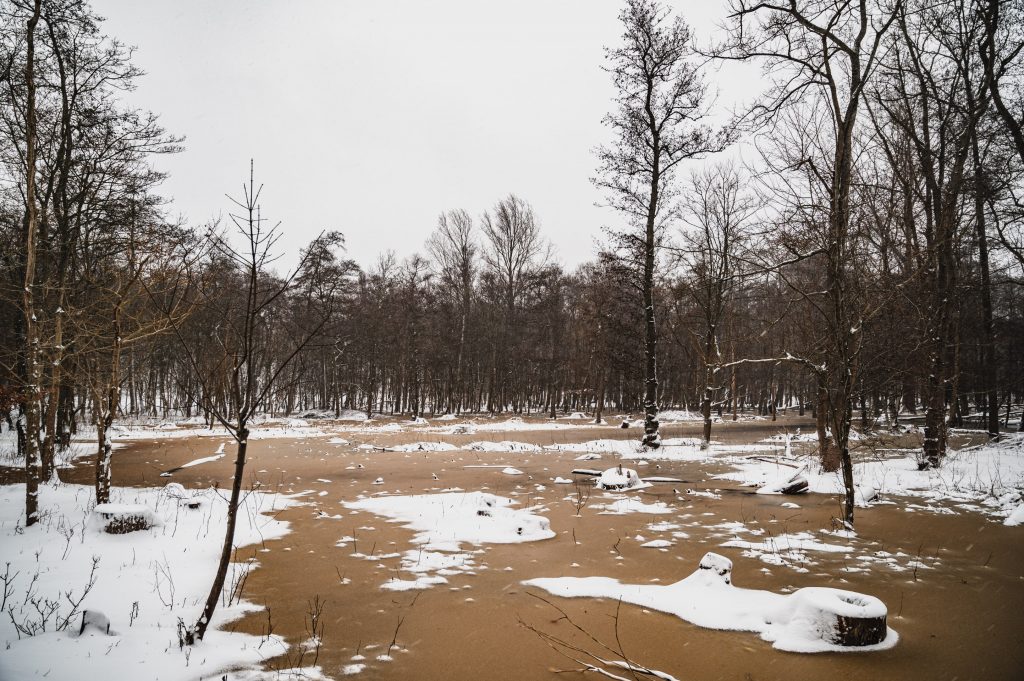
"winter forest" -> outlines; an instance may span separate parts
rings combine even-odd
[[[532,170],[517,180],[483,149],[462,175],[513,177],[501,190],[422,194],[369,172],[326,193],[281,191],[261,177],[307,176],[313,169],[266,164],[260,153],[309,127],[328,139],[336,124],[316,110],[249,139],[245,160],[206,155],[137,93],[162,67],[138,63],[155,44],[110,31],[117,22],[113,0],[0,0],[0,679],[373,679],[1017,679],[1024,675],[1024,158],[1024,3],[1019,0],[722,0],[700,9],[668,0],[627,0],[494,10],[440,2],[441,23],[542,28],[554,45],[585,52],[560,67],[524,53],[510,64],[608,88],[580,114],[582,171],[568,178],[553,168],[572,140],[525,160],[544,124],[517,119],[499,134]],[[308,82],[358,71],[382,80],[393,39],[386,10],[329,3],[330,22],[313,5],[265,3],[254,14],[272,6],[304,26],[294,39],[348,20],[384,53],[316,65]],[[214,213],[189,213],[173,193],[175,163],[215,166],[232,176]],[[466,77],[460,96],[403,100],[407,125],[502,95]],[[417,163],[400,130],[373,142],[392,165]],[[196,131],[209,121],[197,74],[195,90],[171,93],[193,106]],[[337,101],[348,112],[387,108],[354,88]],[[177,18],[191,26],[230,20],[200,3]],[[468,70],[481,38],[445,33]],[[306,97],[268,74],[253,75],[275,97]],[[238,68],[233,57],[211,45],[203,70]],[[423,124],[423,134],[453,145],[459,132]],[[526,75],[503,95],[528,98],[532,76]],[[379,222],[345,215],[363,199]],[[417,224],[390,227],[390,215],[417,215]],[[363,167],[356,150],[329,163]],[[257,115],[240,100],[233,121]]]

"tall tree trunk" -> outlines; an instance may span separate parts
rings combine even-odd
[[[992,304],[985,207],[984,203],[983,176],[977,134],[976,125],[972,135],[972,153],[975,177],[974,191],[976,232],[981,283],[981,297],[983,322],[982,361],[981,372],[982,388],[986,397],[986,425],[989,435],[993,437],[999,434],[999,407],[997,395],[995,355],[995,336]]]
[[[660,180],[657,161],[659,155],[657,149],[654,154],[655,166],[652,176],[647,214],[644,248],[643,293],[645,330],[645,350],[644,433],[642,443],[645,447],[656,448],[661,444],[658,419],[657,340],[654,299],[654,271],[656,251],[656,224],[659,184]],[[658,143],[655,138],[656,148]]]
[[[703,419],[703,430],[701,446],[701,450],[707,450],[710,445],[712,426],[711,414],[712,401],[714,388],[715,368],[717,364],[717,346],[715,338],[715,328],[712,324],[707,330],[704,353],[704,386],[701,405],[701,411]]]
[[[41,0],[35,0],[33,11],[26,28],[26,185],[25,263],[23,284],[24,348],[25,408],[26,527],[38,522],[39,449],[41,377],[39,363],[39,334],[34,299],[36,260],[36,241],[38,222],[35,179],[36,171],[36,97],[35,70],[35,30],[41,15]]]

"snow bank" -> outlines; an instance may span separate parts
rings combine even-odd
[[[898,641],[898,633],[887,627],[883,640],[875,645],[853,647],[837,645],[841,633],[835,628],[836,616],[859,618],[884,618],[887,612],[884,603],[874,597],[836,589],[813,587],[800,589],[790,594],[777,594],[769,591],[739,588],[731,583],[731,560],[710,552],[705,555],[696,571],[684,579],[671,585],[640,585],[624,584],[615,579],[603,577],[573,578],[569,577],[532,579],[522,582],[562,597],[588,597],[618,600],[674,615],[696,625],[712,629],[757,632],[777,649],[801,653],[880,650],[893,647]]]
[[[139,678],[153,678],[157,669],[161,681],[182,681],[217,675],[228,668],[251,667],[286,650],[282,640],[216,630],[254,607],[245,603],[219,607],[205,640],[192,648],[179,649],[177,631],[179,618],[190,624],[200,613],[218,562],[226,515],[226,503],[211,490],[188,493],[178,484],[164,489],[113,488],[111,505],[97,507],[98,512],[140,508],[153,515],[154,528],[114,536],[103,532],[102,523],[89,520],[94,509],[91,487],[49,483],[40,489],[41,522],[29,528],[23,528],[24,485],[0,486],[0,541],[4,562],[10,562],[16,601],[7,603],[20,628],[42,630],[35,636],[25,636],[6,615],[0,622],[0,678],[61,680]],[[245,508],[239,511],[235,545],[242,546],[285,535],[289,525],[262,514],[293,503],[277,495],[254,492],[245,495]],[[56,630],[71,613],[66,594],[77,600],[86,589],[94,559],[98,559],[93,585],[64,629]],[[109,621],[109,636],[105,627],[90,627],[79,637],[84,608],[98,621]],[[57,611],[44,623],[32,603],[56,605]],[[226,584],[232,585],[251,565],[233,565]]]
[[[477,451],[500,452],[530,452],[541,451],[539,446],[528,443],[513,441],[502,441],[498,442],[486,441],[476,441],[464,446],[463,449]]]
[[[961,505],[976,504],[976,509],[1005,518],[1022,500],[1021,492],[1024,488],[1024,434],[1006,434],[997,441],[983,446],[952,450],[938,469],[918,470],[916,457],[902,455],[855,463],[853,467],[854,481],[859,493],[858,504],[866,504],[880,494],[915,496],[931,501],[951,501]],[[725,461],[737,469],[714,477],[735,480],[751,486],[770,486],[792,476],[793,468],[789,459],[780,458],[777,462],[751,459],[733,458]],[[809,470],[804,472],[812,493],[841,494],[844,488],[840,473],[813,472]]]
[[[157,426],[119,423],[111,427],[111,439],[115,441],[126,441],[164,439],[178,439],[194,437],[232,437],[224,427],[209,428],[203,427],[179,427],[171,422]],[[250,440],[315,437],[325,436],[329,434],[317,426],[312,426],[302,419],[291,419],[279,425],[262,425],[266,423],[277,423],[281,421],[267,421],[252,424],[249,436]]]
[[[417,442],[409,444],[392,446],[383,449],[392,452],[412,452],[421,451],[425,452],[446,451],[452,451],[458,449],[456,446],[443,442]]]

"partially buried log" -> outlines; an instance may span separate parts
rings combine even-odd
[[[809,492],[809,483],[801,468],[794,473],[791,477],[775,482],[766,484],[757,490],[757,494],[779,494],[790,495],[803,494]]]
[[[799,476],[788,481],[780,490],[783,495],[790,495],[803,494],[809,492],[809,482],[805,477]]]
[[[96,505],[94,511],[101,521],[103,529],[108,534],[125,534],[137,531],[145,530],[161,524],[152,509],[144,505],[128,504],[116,504],[108,503]]]

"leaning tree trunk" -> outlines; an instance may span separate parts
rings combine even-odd
[[[201,616],[192,629],[186,633],[185,643],[190,646],[203,639],[211,621],[222,592],[231,558],[237,520],[237,516],[246,458],[248,428],[243,424],[237,431],[237,446],[235,468],[230,499],[228,503],[228,514],[224,540],[216,574]]]

